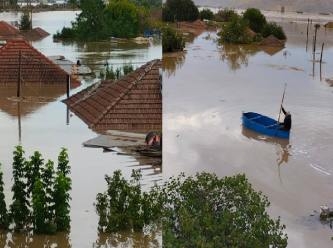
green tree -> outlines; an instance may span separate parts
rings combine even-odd
[[[41,169],[44,163],[44,161],[40,152],[36,151],[35,151],[33,155],[34,156],[31,156],[29,161],[26,162],[25,169],[25,176],[27,180],[27,190],[28,198],[33,191],[35,180],[39,179],[41,175],[40,176]]]
[[[28,207],[29,203],[27,199],[27,194],[25,178],[25,167],[26,161],[24,157],[24,152],[22,146],[17,146],[13,153],[13,178],[14,180],[12,188],[13,193],[12,202],[10,206],[11,216],[15,224],[15,229],[20,230],[24,228],[28,223],[30,212]]]
[[[5,229],[8,227],[9,223],[8,215],[7,210],[5,199],[4,190],[3,174],[1,162],[0,164],[0,229]]]
[[[218,22],[229,22],[234,18],[238,17],[238,14],[233,10],[226,8],[227,9],[219,10],[214,16],[214,20]]]
[[[106,38],[107,34],[105,32],[105,25],[103,11],[105,6],[102,0],[80,0],[80,6],[81,12],[78,16],[76,20],[72,24],[75,36],[81,40],[94,40]]]
[[[164,197],[163,228],[163,247],[280,247],[287,247],[287,235],[283,233],[285,226],[280,224],[280,219],[274,220],[270,218],[265,209],[270,205],[268,199],[259,192],[254,191],[250,184],[244,175],[239,175],[220,179],[216,175],[207,173],[202,173],[192,177],[187,177],[183,174],[166,182],[163,188],[162,194]]]
[[[286,38],[286,36],[281,26],[277,25],[276,23],[270,22],[272,23],[267,23],[263,28],[262,33],[263,37],[269,37],[267,36],[272,35],[281,40],[285,40]]]
[[[209,9],[202,9],[199,14],[200,14],[200,19],[202,20],[206,19],[207,20],[212,20],[214,17],[214,13]]]
[[[21,17],[19,27],[19,29],[24,31],[32,29],[31,28],[31,21],[30,16],[28,12],[25,12]]]
[[[220,37],[220,41],[223,42],[230,43],[243,44],[247,44],[253,41],[251,37],[248,33],[248,22],[242,18],[240,17],[234,17],[231,21],[231,22],[225,24],[222,29],[218,34]]]
[[[167,22],[184,21],[194,21],[198,19],[199,17],[199,11],[197,7],[195,5],[192,0],[168,0],[163,4],[162,11],[162,20]]]
[[[46,223],[45,222],[47,218],[46,197],[46,195],[44,190],[42,181],[38,178],[35,178],[35,181],[32,193],[32,201],[33,217],[33,221],[34,231],[37,233],[47,233]]]
[[[63,173],[59,172],[58,173],[55,182],[54,194],[53,195],[55,214],[55,222],[57,229],[57,231],[68,231],[70,228],[70,206],[69,202],[71,198],[69,192],[71,189],[71,180],[63,175]]]
[[[64,173],[63,174],[64,176],[68,176],[70,173],[71,169],[69,164],[69,160],[68,153],[66,148],[61,148],[61,151],[58,157],[58,164],[57,168],[58,172]]]
[[[54,189],[52,192],[52,196],[54,208],[55,223],[56,225],[57,231],[68,231],[70,228],[70,205],[69,203],[71,199],[69,192],[71,189],[71,180],[69,176],[70,172],[70,168],[67,151],[64,147],[62,149],[58,157],[57,175],[55,179]]]
[[[185,41],[182,35],[172,28],[168,26],[164,26],[162,29],[162,48],[163,52],[172,52],[181,51],[184,49],[185,45]]]
[[[140,27],[139,18],[140,14],[139,9],[136,5],[126,0],[119,0],[115,1],[111,1],[105,10],[105,18],[106,24],[108,28],[108,33],[112,36],[122,38],[126,38],[135,37],[138,35]]]
[[[45,220],[44,218],[47,233],[52,233],[56,232],[56,227],[54,222],[55,216],[55,204],[53,199],[54,193],[55,178],[54,163],[50,160],[48,160],[48,161],[42,169],[41,178],[42,185],[45,193]],[[65,153],[64,156],[66,157]]]
[[[125,230],[143,231],[144,227],[153,223],[158,219],[162,209],[160,203],[153,198],[157,196],[157,194],[150,194],[142,193],[140,182],[141,174],[139,171],[133,170],[130,181],[125,180],[120,170],[114,172],[112,177],[104,176],[107,183],[107,191],[104,193],[98,193],[96,200],[96,210],[99,216],[99,225],[98,229],[101,231],[110,233]]]
[[[246,10],[243,15],[243,18],[249,22],[249,26],[253,31],[257,33],[261,33],[263,29],[267,22],[265,17],[260,11],[260,10],[254,8],[250,8]]]

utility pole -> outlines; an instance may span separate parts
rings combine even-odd
[[[19,51],[19,56],[18,61],[19,59],[18,68],[18,72],[17,87],[17,96],[18,98],[21,97],[21,51]]]

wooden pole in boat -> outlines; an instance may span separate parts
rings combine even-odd
[[[320,65],[322,62],[323,53],[324,47],[324,43],[322,43],[321,53],[320,60]]]
[[[308,45],[309,31],[309,23],[310,21],[308,17],[307,28],[307,33],[306,46],[306,52],[308,49]]]
[[[281,103],[280,108],[278,119],[278,123],[280,121],[280,117],[282,109],[282,105],[284,100],[285,93],[287,84],[285,83],[284,91],[283,94]]]

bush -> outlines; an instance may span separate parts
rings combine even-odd
[[[244,175],[239,175],[220,179],[216,175],[207,173],[202,173],[192,177],[186,177],[183,174],[166,182],[162,192],[164,204],[163,215],[163,247],[287,247],[287,236],[283,231],[286,227],[280,224],[280,219],[275,220],[271,219],[266,211],[266,209],[270,204],[267,198],[260,192],[255,191]]]
[[[163,52],[170,52],[181,51],[183,50],[185,46],[185,42],[183,37],[179,34],[175,30],[168,26],[166,26],[162,28],[162,48]]]
[[[214,17],[214,13],[209,9],[205,9],[201,10],[199,14],[200,14],[200,19],[202,20],[206,19],[204,20],[212,20]]]
[[[123,1],[111,1],[105,10],[105,20],[106,24],[107,32],[111,36],[121,38],[127,38],[136,37],[139,32],[139,13],[138,9],[134,4],[127,1],[121,0]]]
[[[199,11],[197,7],[195,5],[192,0],[167,0],[165,4],[163,4],[162,11],[162,20],[166,22],[185,21],[194,21],[198,19],[199,17]]]
[[[97,194],[96,201],[96,210],[99,217],[99,225],[98,229],[102,232],[109,232],[107,233],[117,232],[122,230],[137,231],[143,231],[143,228],[159,219],[162,207],[161,202],[156,201],[155,194],[142,193],[140,183],[141,173],[133,169],[130,182],[126,181],[122,175],[120,169],[114,172],[112,177],[104,176],[107,183],[107,192]]]
[[[70,168],[66,149],[63,148],[58,159],[57,177],[55,177],[53,162],[49,160],[45,163],[40,153],[37,150],[27,161],[24,155],[24,151],[21,146],[17,146],[13,154],[13,171],[12,202],[7,213],[3,192],[2,170],[0,173],[0,228],[6,228],[13,224],[16,231],[30,231],[31,227],[35,233],[48,234],[52,234],[58,231],[68,231],[70,227],[70,207],[69,203],[70,197],[69,192],[71,188],[71,179],[69,178]]]
[[[285,226],[280,223],[280,219],[274,220],[270,218],[266,210],[270,204],[267,198],[260,192],[255,191],[244,175],[238,175],[231,177],[219,178],[214,174],[204,173],[198,174],[194,177],[187,177],[183,174],[177,177],[171,178],[159,187],[155,187],[149,192],[142,192],[139,181],[142,175],[137,171],[133,171],[130,182],[126,181],[122,176],[120,171],[115,171],[112,177],[106,176],[108,188],[106,192],[97,194],[96,210],[99,216],[99,231],[104,232],[117,232],[121,230],[134,231],[132,230],[143,231],[144,226],[162,223],[163,247],[266,247],[283,248],[287,246],[287,236],[284,232]]]
[[[31,23],[29,13],[24,13],[21,17],[20,23],[19,25],[19,29],[22,30],[27,31],[25,30],[30,30],[31,28]]]
[[[286,36],[281,26],[280,26],[275,23],[267,23],[264,27],[262,33],[263,37],[268,37],[269,35],[273,35],[277,38],[281,40],[285,40],[286,38]]]
[[[221,43],[222,42],[240,44],[247,44],[252,42],[253,40],[252,38],[249,34],[247,28],[248,30],[248,23],[247,21],[240,17],[234,17],[231,22],[228,23],[224,25],[222,29],[219,33]]]
[[[261,33],[263,29],[267,22],[265,17],[260,11],[260,10],[253,8],[248,8],[243,15],[243,18],[249,22],[249,26],[253,31],[257,33]]]
[[[234,10],[228,9],[227,8],[223,10],[219,10],[214,16],[214,20],[218,22],[229,22],[233,19],[237,17],[238,17],[238,15]]]

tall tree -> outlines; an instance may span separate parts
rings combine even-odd
[[[67,151],[64,147],[62,149],[58,157],[58,161],[57,174],[55,181],[54,189],[52,198],[53,198],[54,205],[55,223],[58,231],[68,231],[70,228],[70,206],[69,202],[71,199],[69,192],[71,189],[71,180],[69,176],[70,172],[70,168]]]
[[[3,229],[8,227],[9,223],[7,209],[5,200],[4,189],[3,175],[2,166],[0,162],[0,228]]]
[[[42,185],[45,192],[45,223],[47,227],[48,232],[52,233],[56,231],[55,224],[54,226],[55,210],[55,204],[53,198],[54,194],[55,178],[54,163],[50,160],[48,160],[48,161],[42,169],[41,178]]]
[[[199,11],[197,7],[195,5],[192,0],[167,0],[163,6],[162,11],[162,17],[163,21],[171,22],[178,21],[194,21],[198,19],[199,17]]]
[[[10,206],[11,216],[15,224],[15,230],[19,230],[25,227],[28,222],[30,212],[28,207],[29,203],[27,199],[27,194],[25,178],[25,167],[26,161],[24,157],[24,152],[22,146],[16,146],[16,150],[13,153],[14,157],[13,158],[13,176],[14,182],[12,188],[13,193],[12,202]]]

